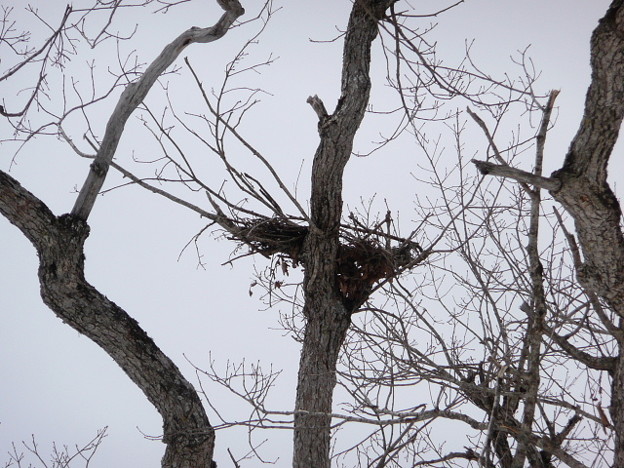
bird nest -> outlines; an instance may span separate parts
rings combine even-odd
[[[352,309],[357,308],[368,299],[376,283],[385,280],[390,280],[415,263],[416,257],[413,245],[409,243],[396,247],[383,247],[379,243],[369,239],[351,239],[346,243],[341,244],[337,262],[337,276],[338,286],[346,304]]]
[[[379,240],[385,241],[383,233],[376,233],[374,237],[369,233],[364,237],[356,237],[351,235],[342,237],[336,262],[336,276],[337,286],[347,307],[352,310],[360,306],[369,296],[375,283],[395,277],[405,269],[415,264],[418,254],[422,253],[416,243],[405,241],[396,247],[383,246]],[[304,242],[309,230],[307,226],[300,226],[286,219],[273,218],[244,221],[233,237],[251,247],[252,251],[260,253],[268,257],[275,254],[284,255],[292,259],[293,264],[306,264],[301,257]]]
[[[308,229],[307,227],[298,225],[288,220],[277,218],[246,220],[234,235],[236,239],[250,246],[252,251],[260,253],[267,257],[277,253],[284,254],[293,259],[294,264],[299,263],[299,258]]]

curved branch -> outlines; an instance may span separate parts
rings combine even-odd
[[[159,348],[134,319],[85,280],[84,275],[84,243],[89,234],[89,226],[83,221],[70,215],[55,217],[46,205],[7,174],[0,170],[0,213],[20,229],[36,248],[40,260],[39,273],[42,299],[63,321],[104,349],[142,391],[162,416],[164,425],[163,441],[167,446],[162,467],[190,467],[210,466],[214,445],[214,431],[209,422],[199,396],[177,367]]]
[[[56,221],[56,217],[46,205],[23,187],[18,181],[3,171],[0,171],[0,212],[9,222],[18,227],[38,251],[43,248],[47,226],[53,225]]]
[[[544,325],[545,334],[546,334],[562,349],[575,360],[592,369],[609,372],[611,375],[616,371],[617,358],[613,357],[601,357],[593,356],[571,344],[567,338],[558,334],[550,327]]]
[[[620,317],[624,317],[624,239],[621,228],[621,208],[617,198],[607,183],[607,166],[619,133],[624,113],[624,0],[614,0],[592,35],[591,49],[592,80],[587,94],[583,119],[577,133],[572,142],[563,167],[551,175],[562,183],[559,191],[553,191],[552,196],[565,207],[574,219],[585,263],[577,272],[580,282],[604,299]],[[624,448],[621,460],[624,464]]]
[[[245,12],[238,0],[220,0],[219,4],[225,9],[225,13],[214,26],[206,28],[193,27],[184,32],[164,48],[160,54],[150,65],[138,80],[127,85],[107,123],[105,134],[95,160],[91,165],[89,173],[76,201],[71,214],[79,219],[87,220],[106,177],[111,162],[115,153],[126,123],[131,114],[144,99],[155,82],[187,46],[193,43],[206,43],[214,41],[224,36],[236,19]]]
[[[624,57],[622,53],[624,46],[624,1],[614,0],[592,35],[591,44],[591,57],[592,79],[587,93],[583,119],[566,156],[563,171],[582,176],[599,184],[605,183],[607,178],[607,165],[618,136],[624,113]]]

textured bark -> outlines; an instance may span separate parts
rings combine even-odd
[[[561,182],[561,188],[551,193],[573,216],[585,263],[579,274],[579,280],[589,289],[599,294],[620,316],[624,318],[624,240],[620,226],[621,211],[617,200],[607,182],[607,165],[619,133],[624,111],[624,9],[622,1],[615,1],[593,34],[591,43],[592,81],[586,97],[585,110],[582,122],[568,152],[563,168],[552,175]]]
[[[607,182],[607,166],[619,134],[624,113],[624,0],[614,0],[592,35],[591,44],[591,60],[592,72],[591,83],[587,93],[583,119],[567,153],[563,167],[548,178],[539,178],[525,172],[489,163],[475,162],[482,173],[507,177],[543,188],[549,189],[553,198],[563,205],[574,220],[576,232],[583,256],[583,263],[577,267],[577,277],[581,285],[591,294],[598,294],[620,318],[619,323],[607,328],[618,328],[614,333],[621,333],[624,320],[624,238],[621,228],[621,209],[618,201]],[[610,414],[612,418],[615,437],[615,453],[613,466],[618,467],[624,466],[624,352],[620,339],[616,339],[620,348],[613,358]]]
[[[109,119],[101,145],[71,214],[57,217],[38,199],[7,174],[0,172],[0,212],[23,232],[36,248],[40,261],[39,276],[43,301],[66,323],[95,342],[106,351],[142,391],[163,417],[163,442],[167,445],[161,466],[180,468],[207,468],[212,466],[215,435],[197,393],[175,365],[129,315],[85,281],[83,245],[90,231],[86,221],[104,181],[128,119],[159,77],[173,62],[185,47],[193,43],[204,43],[216,40],[223,36],[244,11],[238,0],[217,0],[225,12],[214,26],[207,28],[190,28],[168,44],[137,81],[127,86]]]
[[[95,342],[108,353],[142,391],[163,417],[164,429],[163,441],[167,446],[161,466],[169,468],[206,468],[211,466],[215,435],[197,393],[172,361],[162,353],[153,341],[127,313],[99,292],[85,280],[83,247],[90,230],[85,222],[69,215],[57,217],[38,199],[7,174],[0,172],[0,213],[21,230],[36,248],[40,261],[39,276],[43,301],[66,323]]]
[[[310,98],[319,117],[320,143],[314,158],[312,174],[311,215],[312,224],[304,244],[304,261],[306,269],[304,281],[306,329],[301,355],[295,410],[295,422],[293,466],[297,468],[328,468],[330,464],[330,436],[332,397],[336,381],[336,362],[350,323],[351,312],[338,288],[336,273],[339,244],[339,226],[342,210],[342,180],[344,168],[352,153],[353,139],[362,121],[368,102],[371,85],[369,75],[372,43],[377,34],[377,23],[393,1],[360,0],[355,2],[349,20],[344,44],[341,95],[334,113],[330,115],[318,110],[322,104],[318,98]]]
[[[615,0],[592,35],[591,49],[592,80],[587,94],[583,119],[571,146],[562,169],[552,175],[561,181],[561,188],[551,195],[567,209],[574,220],[579,242],[583,252],[584,264],[577,273],[579,281],[585,288],[598,294],[620,318],[624,318],[624,239],[620,225],[621,211],[619,204],[607,181],[607,166],[619,133],[624,113],[624,0]],[[612,380],[610,409],[616,438],[614,466],[624,467],[624,352],[620,347]]]

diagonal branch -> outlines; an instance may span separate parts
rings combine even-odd
[[[617,140],[624,115],[624,60],[622,54],[624,43],[624,1],[614,0],[605,15],[600,21],[591,38],[591,56],[592,80],[587,93],[583,119],[566,156],[563,171],[577,175],[581,175],[599,185],[605,183],[607,178],[607,166],[614,146]]]
[[[492,175],[502,177],[509,178],[521,183],[531,184],[538,188],[555,192],[559,190],[561,186],[561,182],[557,179],[541,176],[505,165],[499,165],[485,161],[482,161],[473,159],[472,161],[482,175]]]
[[[43,248],[42,226],[50,225],[54,224],[56,218],[52,212],[44,203],[29,192],[16,180],[5,172],[0,171],[0,212],[7,220],[20,229],[37,250]]]
[[[84,274],[84,243],[90,233],[87,223],[68,214],[56,218],[45,204],[7,174],[0,170],[0,213],[20,229],[36,248],[40,260],[39,273],[42,299],[64,322],[99,345],[123,370],[142,391],[163,417],[164,431],[163,441],[167,446],[162,466],[168,468],[176,466],[191,467],[210,466],[214,445],[214,431],[209,422],[199,396],[177,367],[159,348],[135,320],[86,281]]]
[[[206,28],[193,27],[184,32],[164,48],[160,54],[151,64],[137,81],[127,85],[107,123],[105,134],[95,160],[91,165],[89,173],[72,210],[72,215],[83,220],[87,220],[95,202],[97,196],[105,180],[110,164],[114,156],[126,123],[131,114],[145,98],[155,82],[187,46],[194,43],[208,43],[219,39],[224,36],[236,19],[245,12],[238,0],[220,0],[219,4],[225,9],[225,13],[214,26]]]
[[[617,358],[611,357],[596,357],[576,347],[569,342],[567,338],[558,334],[549,326],[545,325],[544,328],[545,333],[560,347],[575,360],[592,369],[603,371],[606,371],[612,374],[615,371]]]
[[[620,317],[624,317],[624,240],[621,227],[621,208],[617,198],[607,182],[607,166],[617,139],[624,114],[624,22],[624,0],[614,0],[606,14],[600,21],[592,36],[591,49],[592,81],[587,93],[583,119],[568,151],[563,167],[551,175],[561,182],[561,189],[552,193],[553,197],[566,208],[575,221],[578,239],[585,262],[576,272],[584,286],[596,292]],[[624,437],[623,446],[621,463],[624,463]],[[624,416],[621,427],[624,432]]]

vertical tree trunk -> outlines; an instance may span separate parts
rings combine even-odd
[[[613,429],[616,437],[615,444],[615,451],[613,467],[624,467],[624,357],[621,345],[615,371],[612,378],[611,397],[611,405],[610,412],[613,422]]]
[[[371,45],[377,34],[377,24],[393,0],[359,0],[354,3],[347,28],[343,53],[341,97],[334,113],[329,116],[315,107],[319,116],[319,132],[321,140],[315,155],[312,172],[311,215],[312,224],[304,246],[303,259],[305,266],[304,289],[305,298],[304,315],[306,319],[305,336],[301,353],[296,402],[293,466],[297,468],[330,468],[330,438],[332,398],[336,380],[336,363],[350,323],[351,311],[345,305],[336,281],[336,264],[339,247],[339,227],[342,210],[342,179],[344,168],[352,153],[353,139],[363,119],[370,93],[370,72]]]
[[[309,467],[330,468],[330,432],[333,391],[336,383],[336,365],[340,349],[350,322],[349,314],[339,305],[332,310],[332,305],[315,304],[315,315],[308,319],[306,327],[300,362],[296,406],[294,444],[294,458],[293,467],[301,468]]]

